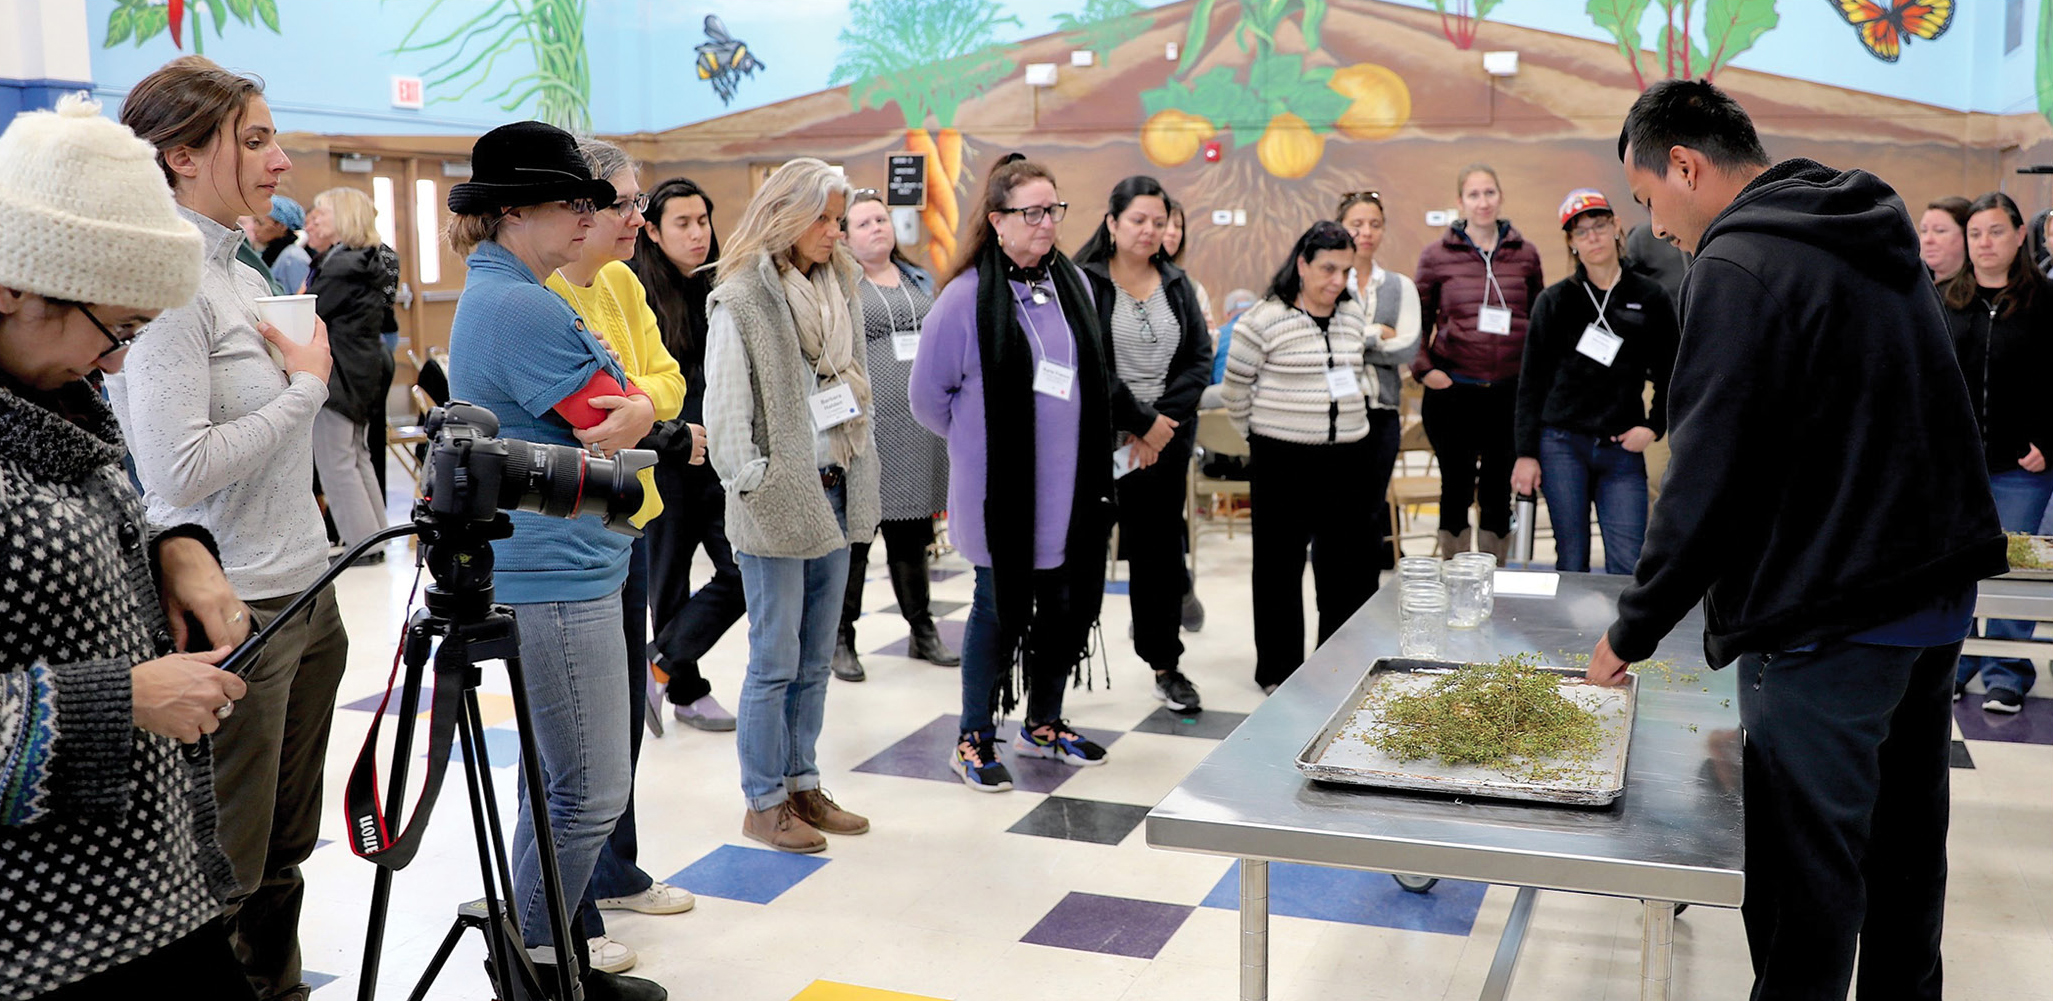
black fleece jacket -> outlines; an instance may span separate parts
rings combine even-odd
[[[1586,328],[1597,321],[1597,303],[1607,301],[1578,267],[1577,274],[1544,290],[1532,308],[1517,394],[1515,437],[1518,456],[1538,458],[1542,427],[1551,427],[1609,438],[1644,425],[1660,436],[1666,432],[1666,396],[1678,338],[1676,314],[1669,298],[1654,278],[1627,268],[1611,291],[1605,313],[1610,330],[1623,340],[1609,367],[1577,351]],[[1655,386],[1651,409],[1642,395],[1648,380]]]
[[[1983,435],[1987,471],[1992,473],[2020,471],[2018,463],[2036,445],[2043,455],[2053,455],[2053,409],[2045,398],[2044,381],[2053,370],[2053,284],[2034,275],[2030,279],[2035,285],[2030,305],[2004,313],[2005,302],[1998,298],[1994,310],[1986,300],[1971,301],[1965,310],[1948,311],[1957,356]]]
[[[1719,668],[1741,655],[1837,639],[1918,611],[1972,583],[2008,569],[1972,409],[1936,290],[1924,276],[1909,215],[1893,189],[1863,170],[1839,172],[1800,158],[1779,163],[1751,182],[1707,228],[1683,288],[1681,341],[1668,397],[1672,458],[1635,573],[1607,635],[1613,651],[1628,661],[1642,660],[1701,598],[1705,604],[1707,662]]]
[[[1198,401],[1210,381],[1213,358],[1212,340],[1196,293],[1184,270],[1163,260],[1156,265],[1171,309],[1176,316],[1181,336],[1171,360],[1163,393],[1152,405],[1137,401],[1126,386],[1116,378],[1110,403],[1114,428],[1140,437],[1152,428],[1157,414],[1178,422],[1176,437],[1187,441],[1195,437]],[[1098,309],[1100,326],[1110,351],[1111,314],[1117,297],[1106,261],[1099,260],[1081,264]]]

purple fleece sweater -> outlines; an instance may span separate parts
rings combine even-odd
[[[924,320],[920,345],[910,378],[910,405],[916,420],[946,441],[949,455],[949,526],[953,544],[973,565],[992,566],[985,515],[988,466],[983,373],[976,326],[978,275],[972,270],[949,282]],[[1015,472],[1002,480],[1014,488],[1035,490],[1034,568],[1051,569],[1062,565],[1073,500],[1080,429],[1080,404],[1037,393],[1033,398],[1035,430],[1035,466],[1030,479]],[[1037,370],[1045,351],[1058,363],[1074,367],[1077,355],[1073,336],[1056,298],[1034,305],[1023,282],[1008,282]]]

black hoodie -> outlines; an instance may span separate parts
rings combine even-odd
[[[1716,668],[1747,652],[1770,652],[1841,638],[1929,607],[1979,579],[2006,572],[2005,544],[1991,496],[1975,421],[1936,290],[1925,276],[1909,215],[1893,189],[1865,171],[1837,171],[1799,158],[1777,164],[1752,181],[1708,227],[1682,289],[1682,338],[1668,395],[1672,458],[1635,574],[1608,634],[1612,650],[1627,661],[1643,660],[1701,597],[1706,610],[1706,658]]]

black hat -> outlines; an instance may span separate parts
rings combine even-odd
[[[588,165],[578,151],[575,139],[568,132],[538,121],[521,121],[496,128],[483,135],[474,145],[472,155],[473,179],[450,188],[447,205],[456,214],[481,214],[505,207],[589,198],[602,206],[611,204],[618,195],[610,181],[593,179]]]

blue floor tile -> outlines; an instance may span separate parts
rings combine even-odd
[[[1276,915],[1465,936],[1470,932],[1487,888],[1487,884],[1441,879],[1428,894],[1405,892],[1389,874],[1286,863],[1270,864],[1270,913]],[[1238,909],[1240,863],[1236,862],[1214,887],[1200,906],[1228,909]]]
[[[667,879],[668,884],[684,888],[698,895],[763,904],[767,904],[827,864],[830,860],[812,855],[802,855],[730,845],[723,845]]]
[[[1123,595],[1129,594],[1129,582],[1125,580],[1114,580],[1107,583],[1105,589],[1106,594]]]
[[[515,767],[519,765],[520,745],[517,730],[489,727],[483,732],[487,760],[492,767]],[[452,737],[449,755],[450,762],[460,767],[462,762],[462,752],[460,742]],[[426,727],[416,730],[416,739],[424,741],[427,734]]]
[[[308,984],[311,992],[337,980],[338,975],[317,972],[309,970],[303,970],[301,975],[304,982]]]

